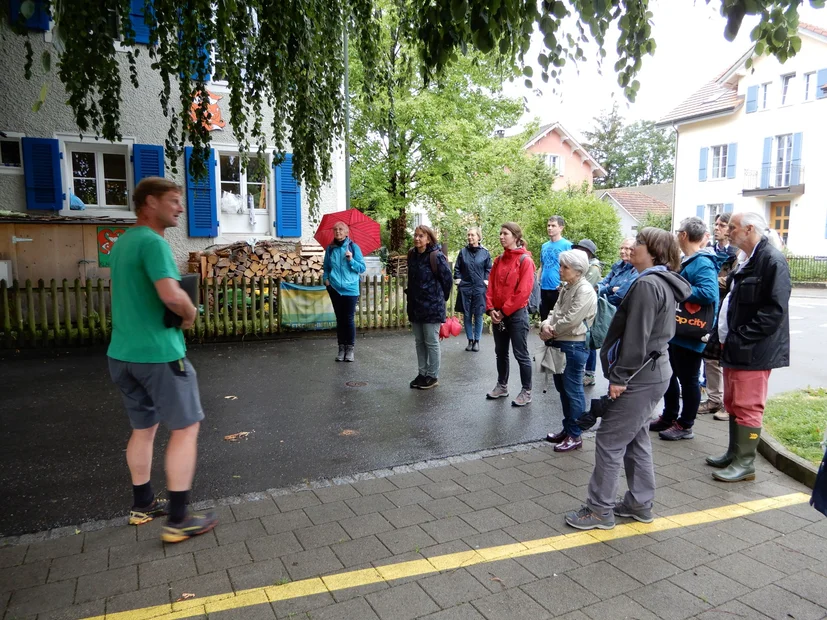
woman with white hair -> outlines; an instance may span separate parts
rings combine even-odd
[[[581,430],[577,423],[586,408],[583,380],[585,364],[589,354],[586,337],[595,317],[597,308],[597,297],[593,287],[584,276],[589,268],[589,258],[583,250],[568,250],[559,255],[561,290],[557,303],[541,326],[540,337],[550,346],[558,349],[565,355],[566,361],[564,372],[554,375],[554,384],[560,395],[564,415],[562,432],[547,435],[547,440],[555,444],[554,452],[566,452],[582,448]]]

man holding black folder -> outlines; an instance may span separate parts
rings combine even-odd
[[[213,513],[188,513],[187,505],[195,471],[199,425],[204,416],[201,406],[196,374],[188,359],[182,330],[192,326],[197,312],[192,299],[180,285],[181,279],[170,248],[164,237],[165,229],[177,226],[179,217],[183,212],[181,187],[165,178],[151,177],[142,180],[135,189],[133,196],[137,218],[136,225],[120,236],[111,253],[112,338],[108,351],[110,376],[120,390],[133,429],[126,451],[133,487],[133,502],[129,522],[138,525],[167,514],[169,519],[162,532],[162,541],[173,543],[210,531],[218,523]],[[165,458],[169,501],[155,498],[150,480],[155,434],[161,421],[171,430]]]

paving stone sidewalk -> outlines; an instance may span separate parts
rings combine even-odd
[[[178,545],[164,545],[159,541],[160,521],[135,528],[124,522],[90,524],[4,540],[0,549],[0,616],[6,620],[48,620],[87,618],[169,604],[189,592],[199,598],[288,583],[322,575],[343,574],[399,563],[571,533],[561,515],[581,505],[593,464],[594,440],[586,440],[582,452],[556,455],[549,444],[532,444],[395,468],[291,489],[221,500],[217,508],[222,522],[213,532]],[[234,608],[195,617],[215,619],[310,618],[317,620],[399,620],[422,618],[433,620],[652,619],[821,619],[827,617],[827,520],[806,504],[731,519],[458,568]],[[702,458],[725,447],[727,426],[704,417],[697,423],[695,440],[675,442],[653,440],[657,479],[656,516],[668,516],[809,490],[759,459],[757,481],[732,484],[714,482]],[[146,610],[116,618],[149,618]]]

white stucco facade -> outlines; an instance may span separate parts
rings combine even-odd
[[[737,90],[738,102],[733,109],[715,112],[712,98],[693,103],[701,113],[692,119],[691,105],[683,104],[684,117],[660,124],[674,126],[678,132],[675,175],[674,227],[685,217],[699,215],[711,223],[719,210],[759,212],[784,237],[790,252],[800,255],[827,256],[827,97],[820,87],[827,86],[827,35],[803,28],[799,32],[802,42],[800,53],[782,65],[775,57],[754,57],[752,69],[745,68],[746,56],[719,79],[719,83]]]
[[[121,128],[123,140],[115,145],[96,138],[90,134],[79,137],[80,131],[66,102],[67,96],[58,78],[56,65],[46,74],[41,67],[40,57],[46,49],[56,58],[56,49],[50,33],[30,32],[34,54],[33,79],[26,80],[23,73],[25,55],[24,38],[13,34],[4,22],[0,27],[0,54],[3,64],[0,92],[0,131],[6,132],[2,151],[8,156],[14,148],[9,143],[25,137],[57,140],[60,146],[61,184],[64,196],[60,209],[50,213],[71,217],[111,217],[134,221],[131,207],[118,210],[98,208],[74,211],[69,208],[70,193],[75,189],[77,170],[72,168],[72,150],[103,150],[110,145],[115,153],[125,156],[127,190],[130,196],[135,184],[132,158],[134,145],[163,145],[170,122],[163,116],[159,97],[162,87],[160,76],[151,68],[149,54],[143,48],[137,59],[139,89],[133,89],[129,79],[126,53],[119,53],[122,81]],[[254,236],[260,238],[276,237],[277,202],[270,149],[266,159],[270,175],[254,221],[246,214],[230,214],[221,208],[222,179],[218,173],[214,183],[217,199],[218,236],[190,237],[186,212],[180,217],[178,228],[169,230],[167,236],[179,263],[187,261],[187,252]],[[0,159],[0,210],[27,212],[25,165],[5,165]],[[333,152],[333,175],[331,181],[322,188],[318,216],[345,209],[345,179],[342,147]],[[223,98],[216,103],[227,126],[212,132],[214,154],[220,165],[221,155],[238,154],[238,145],[229,122],[229,96],[225,85],[207,84],[208,91]],[[283,237],[292,241],[312,242],[317,222],[311,221],[306,191],[301,188],[301,234]],[[186,187],[183,156],[176,164],[177,173],[171,172],[170,162],[166,161],[165,176]],[[32,108],[44,84],[49,88],[43,107],[35,113]],[[265,107],[263,127],[270,127],[274,111]],[[237,186],[246,205],[246,189],[242,180]],[[174,83],[171,100],[179,100]],[[31,215],[43,215],[44,211],[29,211]],[[99,185],[106,180],[99,176]]]

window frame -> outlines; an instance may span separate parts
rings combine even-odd
[[[769,110],[770,95],[769,97],[771,82],[766,82],[760,85],[759,96],[759,104],[758,111]]]
[[[803,74],[804,90],[802,101],[804,102],[813,101],[816,99],[818,86],[817,81],[817,72],[811,71]],[[809,91],[812,86],[812,92]]]
[[[712,180],[725,180],[727,177],[728,151],[728,144],[724,144],[720,145],[711,146],[710,153],[711,160],[709,165],[710,171],[709,178]],[[718,161],[716,166],[716,157]],[[718,152],[716,155],[716,149]]]
[[[58,133],[53,136],[59,142],[59,151],[61,155],[61,173],[62,191],[64,195],[62,207],[58,214],[63,216],[84,217],[110,217],[124,219],[136,219],[132,197],[134,190],[134,162],[132,161],[133,149],[136,139],[129,137],[125,137],[119,142],[112,142],[86,135],[82,135],[80,140],[77,133]],[[127,202],[126,208],[104,207],[95,207],[84,210],[70,210],[70,194],[74,187],[74,178],[71,157],[72,152],[91,152],[106,152],[120,154],[124,154],[126,161],[126,180]],[[96,180],[103,179],[103,168],[96,172]],[[103,191],[98,187],[98,192]]]
[[[706,223],[709,231],[714,231],[715,222],[718,216],[724,213],[725,203],[712,203],[706,205]],[[714,241],[714,232],[711,232],[712,241]]]
[[[9,131],[3,131],[7,136],[4,138],[0,137],[0,141],[17,142],[20,159],[20,166],[7,166],[0,161],[0,174],[5,175],[22,176],[24,173],[24,167],[22,151],[22,144],[21,139],[27,136],[25,133]]]
[[[796,76],[796,72],[781,75],[781,82],[780,105],[784,106],[790,105],[795,102],[792,99],[793,89],[790,88],[794,82]]]
[[[251,231],[239,232],[227,232],[226,222],[221,222],[224,217],[232,214],[223,213],[221,206],[222,191],[221,166],[221,156],[234,155],[240,157],[241,151],[238,144],[220,144],[212,143],[211,147],[215,150],[216,172],[215,177],[216,207],[219,226],[219,236],[233,238],[242,236],[251,237],[249,236],[275,238],[274,224],[276,212],[274,182],[273,155],[276,149],[269,147],[261,154],[256,151],[248,152],[248,156],[263,158],[265,169],[269,173],[262,182],[266,197],[266,209],[254,209],[255,216],[267,216],[267,233],[255,233]],[[245,188],[244,196],[246,196],[246,171],[240,170],[239,186]]]
[[[775,137],[775,151],[773,160],[774,168],[773,172],[774,174],[775,187],[789,187],[792,176],[792,162],[793,134],[780,134]],[[782,155],[782,146],[784,147]]]
[[[563,156],[559,154],[553,153],[546,153],[544,156],[545,161],[550,170],[556,170],[556,176],[560,177],[564,176]],[[552,162],[552,159],[556,159],[554,160],[561,165],[557,165]]]

